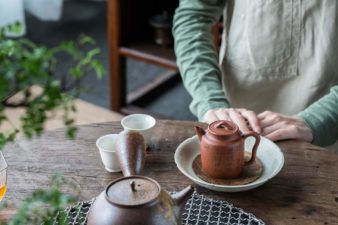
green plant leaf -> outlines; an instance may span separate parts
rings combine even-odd
[[[102,63],[96,60],[92,60],[91,62],[91,66],[95,71],[98,78],[98,79],[102,79],[103,77],[106,73],[105,69],[102,64]]]
[[[75,137],[74,119],[69,116],[69,111],[76,112],[75,106],[71,103],[73,99],[79,96],[80,92],[87,89],[80,86],[84,78],[90,75],[96,75],[97,78],[101,78],[106,73],[103,65],[97,58],[100,53],[100,49],[94,46],[95,40],[88,36],[82,34],[78,41],[65,41],[54,47],[50,48],[43,45],[37,44],[26,38],[21,38],[11,39],[1,35],[6,29],[19,29],[19,24],[14,24],[8,27],[0,28],[0,66],[0,99],[2,103],[0,111],[1,113],[5,107],[14,107],[10,102],[11,96],[22,91],[24,97],[14,104],[17,107],[25,108],[25,112],[21,119],[20,131],[21,129],[26,137],[30,138],[36,135],[40,135],[44,129],[44,123],[49,119],[47,115],[55,110],[62,110],[65,115],[64,124],[70,130],[67,132],[70,137]],[[62,58],[69,57],[68,68],[62,71],[68,71],[68,74],[55,74],[56,69],[60,65],[59,58],[62,54]],[[13,139],[13,133],[10,134],[1,134],[0,141],[0,148],[2,148],[6,142]],[[32,85],[39,85],[43,89],[43,93],[36,95],[31,95],[29,90]],[[4,116],[0,113],[0,123],[5,120]],[[92,46],[82,46],[88,44]]]
[[[64,178],[60,175],[56,174],[52,178],[50,186],[48,190],[40,190],[36,191],[30,196],[25,199],[20,207],[14,216],[11,220],[7,222],[7,225],[13,225],[36,224],[54,224],[55,219],[59,225],[64,224],[69,224],[69,220],[64,212],[64,209],[71,204],[74,204],[77,200],[80,192],[78,187],[71,181]],[[67,188],[74,191],[72,195],[62,193],[61,190]]]
[[[94,45],[96,44],[95,40],[91,37],[86,35],[81,35],[80,38],[79,43],[82,45],[89,44]]]

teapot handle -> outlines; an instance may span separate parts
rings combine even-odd
[[[252,150],[251,159],[249,161],[245,162],[245,165],[249,165],[253,163],[254,162],[256,158],[256,154],[258,146],[260,142],[260,135],[258,133],[251,131],[249,132],[248,132],[242,135],[242,136],[245,140],[246,138],[251,136],[255,138],[255,143]]]

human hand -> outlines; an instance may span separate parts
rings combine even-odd
[[[239,128],[243,133],[246,132],[253,130],[258,133],[261,133],[261,129],[259,124],[259,120],[255,112],[248,110],[240,108],[222,108],[218,109],[212,109],[207,111],[204,116],[203,121],[209,124],[215,121],[220,120],[228,120],[234,122]]]
[[[296,139],[303,140],[308,142],[312,142],[313,138],[312,130],[309,128],[303,119],[297,116],[287,116],[277,113],[269,111],[266,111],[259,114],[258,117],[260,121],[260,125],[262,129],[262,135],[273,141],[289,139]]]

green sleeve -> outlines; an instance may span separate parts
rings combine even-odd
[[[185,86],[193,99],[189,109],[201,120],[204,114],[210,109],[229,107],[229,104],[222,89],[221,72],[218,62],[218,56],[212,41],[211,26],[218,21],[223,11],[225,0],[180,0],[179,6],[176,10],[174,18],[173,34],[175,39],[175,51],[177,58],[177,63]]]
[[[332,87],[329,94],[323,97],[316,102],[311,105],[302,112],[297,115],[302,117],[312,130],[314,139],[313,138],[313,143],[320,146],[327,146],[332,144],[338,140],[338,85],[333,87]]]

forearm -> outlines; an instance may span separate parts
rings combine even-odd
[[[218,63],[218,57],[212,42],[211,26],[218,21],[224,6],[224,0],[181,0],[180,5],[175,14],[173,32],[175,39],[175,49],[177,61],[184,84],[186,88],[193,98],[190,108],[195,115],[201,120],[203,115],[208,109],[217,108],[228,107],[228,103],[223,92],[221,83],[221,72]]]
[[[330,93],[311,105],[306,109],[302,112],[297,115],[302,117],[312,130],[313,134],[313,143],[317,145],[323,146],[327,146],[333,144],[338,138],[338,86],[334,86],[330,91]]]

